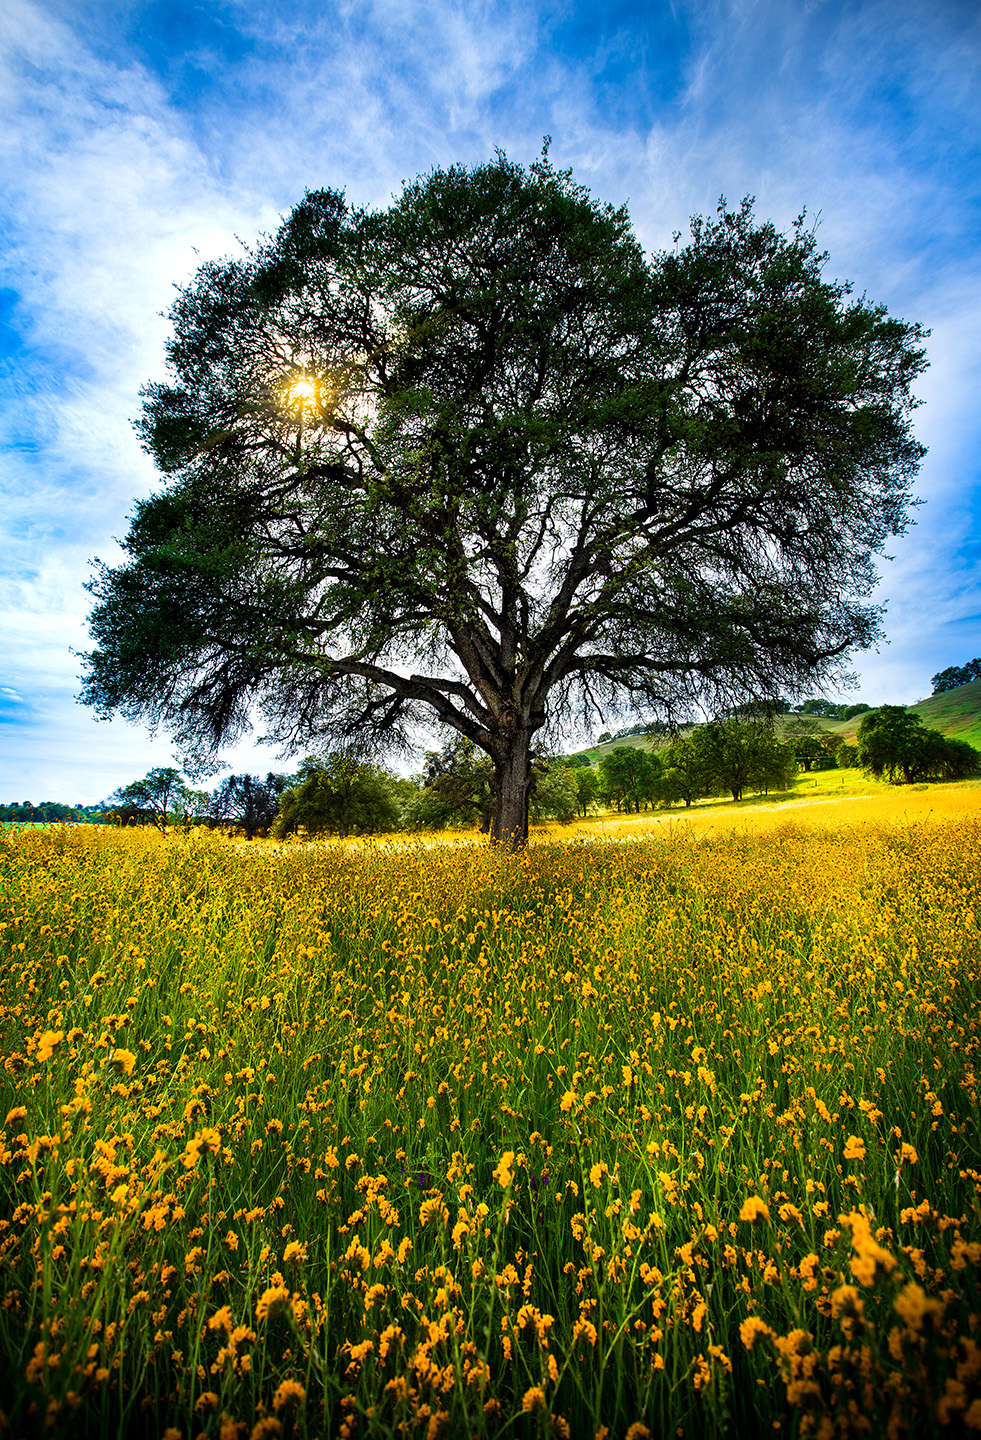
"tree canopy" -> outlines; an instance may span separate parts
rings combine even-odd
[[[208,796],[203,792],[192,789],[185,782],[179,770],[173,767],[154,767],[142,778],[116,790],[106,801],[106,806],[124,822],[149,819],[162,830],[166,830],[168,818],[186,818],[207,808]]]
[[[271,832],[279,839],[303,829],[310,835],[331,834],[343,837],[396,830],[400,820],[401,810],[390,778],[376,766],[358,763],[343,755],[331,755],[322,758],[308,757],[301,765],[295,786],[284,790],[279,799],[279,808]]]
[[[135,508],[121,565],[97,569],[83,699],[98,711],[165,725],[189,754],[210,751],[261,717],[268,736],[287,748],[352,745],[368,756],[434,718],[487,753],[495,771],[494,839],[519,844],[526,834],[532,754],[544,728],[573,711],[585,717],[621,705],[669,720],[780,693],[797,696],[839,674],[848,651],[875,643],[881,615],[869,602],[877,552],[907,524],[911,484],[923,452],[911,431],[911,384],[924,366],[923,332],[824,276],[825,258],[802,218],[787,235],[754,217],[750,202],[693,221],[688,243],[645,257],[624,210],[600,203],[545,156],[526,169],[500,155],[489,164],[440,170],[407,185],[387,210],[357,209],[331,190],[308,194],[273,236],[238,258],[204,264],[171,308],[170,381],[148,386],[139,434],[168,484]]]
[[[960,666],[951,666],[931,677],[932,693],[939,693],[956,688],[981,678],[981,658],[977,657]]]
[[[734,802],[741,800],[746,790],[786,789],[796,774],[796,761],[789,747],[778,740],[771,726],[762,720],[744,721],[731,717],[696,728],[691,737],[701,763],[701,770],[707,790],[719,793],[729,791]]]
[[[210,801],[210,817],[217,824],[236,826],[244,830],[249,842],[258,834],[266,834],[277,816],[282,794],[290,786],[290,777],[270,772],[264,779],[250,774],[234,774],[226,777],[217,787]]]
[[[966,778],[981,772],[981,753],[968,743],[924,726],[920,716],[901,705],[884,705],[862,717],[857,734],[857,759],[864,769],[878,778],[884,778],[893,783]]]

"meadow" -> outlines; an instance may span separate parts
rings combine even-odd
[[[964,1435],[981,1431],[979,1048],[981,789],[975,784],[728,811],[547,833],[516,858],[471,844],[246,844],[215,835],[57,828],[0,834],[0,1429],[4,1435],[195,1437],[556,1437]]]

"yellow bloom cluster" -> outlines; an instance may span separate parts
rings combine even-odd
[[[10,1434],[125,1433],[246,1440],[277,1436],[587,1436],[716,1435],[726,1424],[812,1436],[981,1431],[981,1179],[977,1079],[981,1041],[981,817],[963,810],[947,825],[939,790],[931,820],[816,828],[775,822],[768,832],[545,841],[517,857],[457,845],[245,845],[212,836],[50,830],[0,836],[0,1334],[13,1338],[3,1406]]]

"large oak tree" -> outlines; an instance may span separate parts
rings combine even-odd
[[[148,387],[140,432],[167,485],[135,507],[123,565],[98,569],[83,698],[98,710],[166,725],[189,753],[230,740],[260,714],[270,737],[289,748],[393,741],[434,716],[491,756],[497,792],[492,837],[514,844],[525,838],[535,734],[572,707],[616,706],[681,717],[694,706],[805,691],[836,673],[848,651],[875,643],[881,615],[869,602],[876,553],[907,524],[911,484],[923,452],[911,431],[911,383],[923,367],[922,332],[823,276],[825,259],[802,221],[787,236],[754,219],[749,203],[693,222],[688,243],[645,257],[624,210],[602,205],[545,158],[526,169],[500,156],[488,165],[439,171],[406,186],[388,210],[352,209],[336,192],[309,193],[274,237],[234,260],[204,265],[172,306],[171,382]]]

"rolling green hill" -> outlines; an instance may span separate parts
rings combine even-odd
[[[981,680],[975,680],[966,684],[930,697],[909,707],[921,716],[924,724],[956,738],[967,741],[981,750]]]
[[[981,679],[969,683],[927,698],[909,706],[910,710],[920,716],[924,725],[971,744],[981,750]],[[664,742],[660,736],[631,736],[583,748],[581,752],[590,756],[594,764],[605,754],[618,746],[648,748],[659,748]],[[817,725],[828,732],[839,734],[849,742],[854,742],[861,717],[846,721],[837,721],[814,717],[807,717],[815,719]],[[778,721],[778,729],[784,723],[798,717],[787,716]]]
[[[977,680],[916,702],[909,706],[910,711],[919,715],[924,726],[940,731],[944,734],[968,742],[981,750],[981,680]],[[855,741],[861,716],[848,721],[819,720],[819,724],[827,731],[840,734],[847,740]]]

